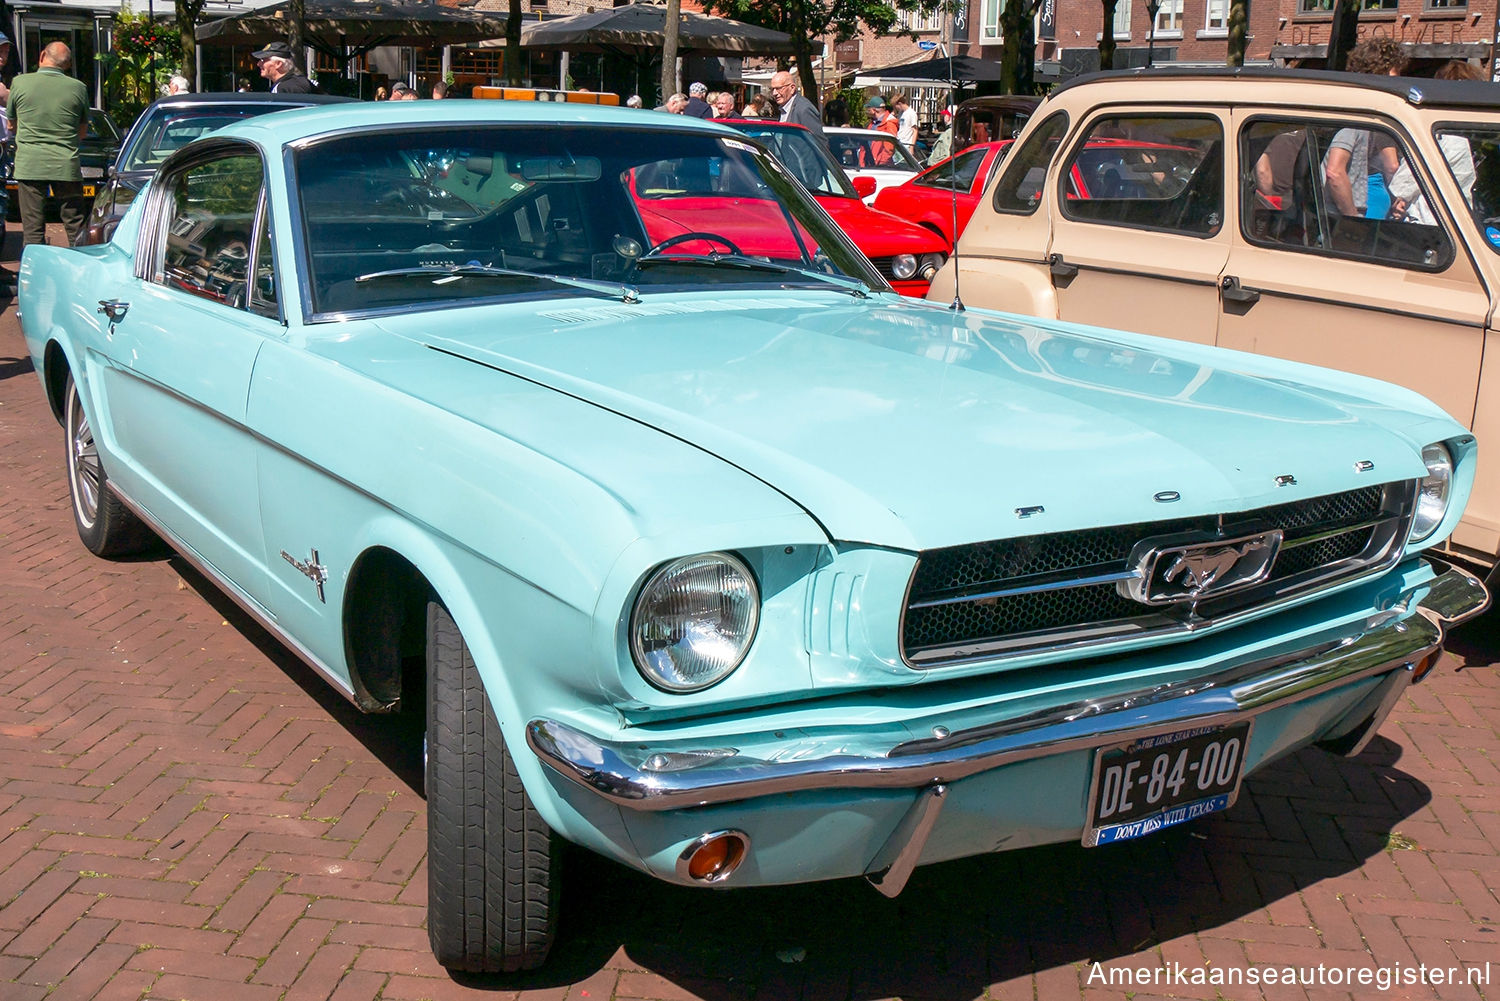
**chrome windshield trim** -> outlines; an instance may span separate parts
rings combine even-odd
[[[1095,700],[1085,700],[936,737],[892,742],[868,753],[848,751],[849,744],[830,737],[829,744],[842,749],[824,756],[783,759],[754,758],[743,752],[769,734],[715,734],[713,743],[739,746],[743,754],[684,772],[651,774],[640,766],[653,753],[667,749],[688,750],[681,741],[652,744],[637,733],[627,740],[601,740],[556,719],[535,718],[526,726],[527,743],[551,771],[622,806],[647,811],[679,809],[815,789],[913,789],[951,782],[1007,764],[1174,731],[1187,726],[1217,725],[1241,720],[1413,664],[1442,647],[1446,625],[1478,612],[1483,588],[1471,574],[1451,568],[1434,579],[1409,587],[1394,609],[1372,612],[1359,633],[1349,637],[1337,626],[1302,647],[1246,661],[1212,675],[1195,677]]]

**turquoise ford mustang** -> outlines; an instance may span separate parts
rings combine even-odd
[[[61,425],[77,530],[90,551],[118,556],[164,538],[364,711],[425,701],[431,943],[455,970],[513,970],[541,964],[555,935],[559,844],[566,839],[677,884],[727,888],[861,876],[895,895],[917,865],[1047,842],[1113,843],[1231,807],[1246,774],[1306,744],[1357,754],[1404,691],[1436,663],[1447,629],[1489,602],[1476,578],[1426,555],[1456,524],[1473,482],[1476,441],[1424,398],[1363,378],[1175,342],[900,298],[764,148],[714,123],[628,110],[452,100],[323,108],[251,119],[198,140],[171,156],[104,246],[26,248],[18,290],[23,332]]]

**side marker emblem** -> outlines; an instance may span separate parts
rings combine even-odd
[[[304,563],[284,550],[280,550],[281,557],[300,573],[309,578],[315,584],[319,601],[326,603],[324,584],[328,578],[328,569],[318,562],[319,553],[316,549],[312,549],[308,561]]]

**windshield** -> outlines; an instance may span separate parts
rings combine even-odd
[[[815,194],[828,195],[855,199],[859,198],[847,176],[835,162],[823,142],[806,129],[798,127],[780,127],[746,121],[729,123],[733,127],[761,142],[778,158],[807,189]]]
[[[625,300],[657,290],[742,286],[887,290],[884,281],[819,208],[798,190],[783,168],[753,144],[734,137],[648,127],[489,125],[333,137],[296,151],[294,165],[312,314],[342,314],[475,298],[616,295]]]
[[[262,112],[281,109],[269,107],[262,109],[202,108],[159,108],[135,131],[128,145],[121,152],[118,169],[123,172],[154,169],[171,154],[191,141],[207,133]]]
[[[877,169],[915,173],[921,169],[916,158],[892,136],[882,133],[845,133],[829,132],[826,136],[832,155],[846,171]]]
[[[119,142],[120,138],[119,132],[107,113],[97,109],[89,110],[86,120],[87,124],[87,131],[85,141],[101,142],[111,144]]]
[[[988,145],[966,150],[934,167],[912,182],[919,186],[968,192],[971,188],[990,148]]]
[[[1500,127],[1489,125],[1438,126],[1435,132],[1447,166],[1465,199],[1464,206],[1453,206],[1456,215],[1468,210],[1492,251],[1500,254]],[[1410,201],[1407,218],[1436,224],[1436,217],[1419,192]]]

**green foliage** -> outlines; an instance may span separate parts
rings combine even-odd
[[[115,16],[113,26],[114,46],[112,51],[95,56],[104,67],[105,104],[117,124],[126,128],[157,95],[152,88],[153,65],[156,86],[160,86],[176,71],[180,54],[178,40],[172,32],[123,4]]]
[[[836,96],[844,101],[849,113],[849,127],[862,128],[867,127],[869,120],[869,114],[864,105],[868,97],[864,90],[850,87],[839,91]]]
[[[816,81],[812,68],[815,44],[819,46],[825,36],[832,35],[838,42],[854,38],[866,28],[878,35],[889,34],[895,26],[898,10],[929,14],[939,10],[951,10],[954,4],[947,0],[794,0],[704,0],[705,11],[790,34],[794,49],[793,59],[797,66],[803,94],[817,95]],[[779,60],[784,69],[787,61]]]

